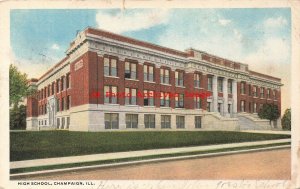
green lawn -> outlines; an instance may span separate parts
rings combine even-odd
[[[111,132],[80,132],[58,131],[41,131],[39,132],[10,132],[10,160],[14,161],[34,159],[56,157],[91,154],[110,152],[130,151],[137,150],[160,148],[180,147],[187,146],[195,146],[230,143],[277,139],[290,138],[290,136],[286,135],[251,133],[234,132],[224,131],[161,131],[131,132],[123,132],[119,131]]]

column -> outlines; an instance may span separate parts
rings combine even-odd
[[[229,117],[228,112],[228,80],[227,78],[223,78],[223,97],[224,99],[223,104],[224,102],[223,107],[223,114],[225,117]]]
[[[216,112],[218,112],[218,89],[217,84],[218,86],[217,81],[217,76],[214,75],[213,78],[213,110],[211,111]]]
[[[232,82],[232,89],[233,101],[232,108],[233,116],[236,117],[237,111],[237,82],[238,81],[234,80]]]

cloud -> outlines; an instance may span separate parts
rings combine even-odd
[[[51,47],[51,49],[56,50],[60,50],[60,46],[58,44],[54,43]]]
[[[116,14],[113,14],[99,11],[96,15],[96,21],[99,28],[106,30],[108,30],[115,33],[121,33],[129,31],[138,31],[138,30],[150,28],[154,26],[167,23],[167,22],[169,18],[169,11],[167,10],[159,9],[156,9],[152,10],[146,10],[142,11],[126,10],[120,12]]]
[[[222,26],[226,26],[231,23],[231,20],[227,19],[219,19],[218,21]]]
[[[268,28],[268,27],[273,28],[278,28],[286,26],[288,23],[286,19],[281,16],[280,16],[276,18],[269,18],[264,21],[264,26]]]

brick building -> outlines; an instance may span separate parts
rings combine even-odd
[[[256,114],[264,103],[272,103],[281,106],[281,79],[249,70],[248,65],[232,61],[191,48],[183,52],[126,37],[94,28],[88,28],[77,35],[76,39],[71,43],[66,53],[66,57],[39,78],[30,80],[30,84],[38,89],[37,95],[27,97],[27,129],[64,129],[80,131],[102,131],[114,129],[152,130],[163,129],[184,129],[188,130],[205,129],[230,130],[249,129],[271,129],[268,121],[259,119]],[[277,122],[273,122],[273,127],[281,127]]]

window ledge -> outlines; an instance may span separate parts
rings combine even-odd
[[[117,106],[121,105],[120,104],[116,104],[108,103],[104,103],[104,105]]]
[[[138,105],[129,104],[125,104],[125,106],[130,107],[137,107]]]
[[[146,106],[144,105],[145,108],[155,108],[155,106]]]
[[[120,78],[118,76],[114,76],[104,75],[104,77],[113,78],[118,78],[116,79]]]
[[[152,81],[147,81],[143,80],[145,81],[143,82],[156,84],[156,82]]]
[[[175,87],[185,88],[185,86],[180,86],[176,85]]]
[[[171,84],[163,83],[159,83],[162,85],[169,86],[173,86]]]
[[[161,109],[171,109],[171,107],[160,106]]]
[[[125,78],[125,80],[134,81],[138,81],[140,80],[129,78]]]
[[[193,87],[196,89],[205,89],[202,87]]]

